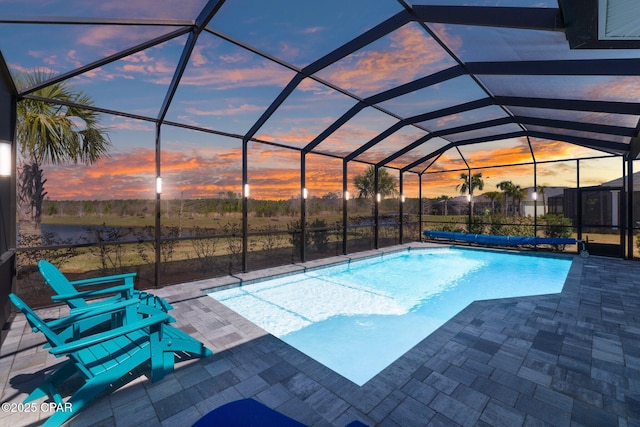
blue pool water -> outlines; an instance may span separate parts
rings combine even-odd
[[[502,252],[452,248],[435,248],[404,251],[267,280],[214,292],[209,295],[264,329],[357,384],[362,385],[475,300],[556,293],[561,291],[571,264],[571,259],[564,257],[542,257]]]

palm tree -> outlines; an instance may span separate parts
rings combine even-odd
[[[527,195],[527,190],[523,188],[518,185],[514,185],[511,190],[511,195],[513,199],[514,205],[518,211],[519,215],[523,216],[522,215],[521,203],[523,199],[525,199]]]
[[[444,204],[443,215],[446,216],[448,215],[448,201],[450,198],[450,197],[446,195],[442,195],[434,199],[437,201],[443,201]]]
[[[105,129],[99,125],[99,113],[74,106],[66,106],[33,99],[23,99],[17,106],[17,125],[16,132],[23,164],[19,168],[19,202],[21,206],[27,205],[30,214],[36,225],[40,224],[43,202],[45,195],[42,165],[48,163],[53,164],[76,163],[93,164],[101,157],[108,154],[110,143]],[[32,93],[36,96],[59,101],[63,104],[78,104],[90,106],[94,103],[89,96],[65,83],[60,82],[51,84]],[[29,87],[38,85],[51,79],[53,75],[40,71],[17,76],[16,80],[18,87]]]
[[[512,182],[510,181],[502,181],[495,186],[502,191],[504,196],[504,205],[503,207],[504,211],[504,215],[506,215],[508,210],[507,207],[508,196],[510,195],[514,186]]]
[[[477,173],[470,176],[465,173],[461,173],[460,176],[462,183],[456,186],[456,190],[459,190],[460,194],[464,195],[468,193],[470,197],[471,208],[471,212],[473,212],[474,203],[473,194],[475,189],[482,191],[484,187],[484,182],[482,179],[482,173]]]
[[[354,179],[354,184],[358,192],[358,198],[375,199],[376,193],[378,193],[382,196],[395,195],[397,192],[397,187],[394,178],[383,168],[379,169],[378,174],[378,191],[376,192],[375,183],[375,166],[371,165],[367,169],[363,174],[357,175]]]
[[[543,215],[546,215],[546,193],[545,195],[546,190],[546,186],[542,185],[537,187],[537,193],[541,195],[542,196],[543,206]]]
[[[495,212],[495,202],[500,198],[502,194],[500,192],[496,191],[490,191],[485,193],[484,192],[484,196],[488,198],[491,202],[491,213],[494,214]]]

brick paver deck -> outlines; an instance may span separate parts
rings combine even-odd
[[[168,287],[157,291],[174,305],[178,326],[203,342],[216,353],[213,357],[178,364],[175,373],[155,384],[141,379],[88,407],[71,421],[70,426],[189,426],[207,412],[229,401],[251,397],[310,426],[343,426],[356,419],[370,426],[525,426],[542,425],[565,426],[640,426],[640,262],[615,259],[576,256],[562,294],[475,302],[363,386],[356,385],[274,337],[202,293],[202,289],[240,280],[237,276]],[[47,368],[61,362],[41,348],[42,337],[31,332],[22,316],[17,317],[0,352],[1,401],[19,402],[42,380]],[[15,414],[0,412],[0,425],[14,426],[39,425],[49,415],[43,412]],[[60,308],[43,310],[43,316],[56,317],[62,313]],[[291,265],[273,271],[303,269],[302,265]],[[248,273],[244,278],[263,273]]]

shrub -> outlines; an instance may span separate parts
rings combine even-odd
[[[448,232],[463,232],[465,231],[454,219],[453,221],[442,223],[438,226],[439,225],[434,225],[431,229],[436,230]]]
[[[472,216],[471,221],[468,232],[471,234],[483,234],[485,231],[484,217],[480,216]]]
[[[546,237],[558,237],[563,238],[570,237],[572,233],[572,220],[561,215],[553,214],[547,214],[542,217],[545,223],[543,231]],[[564,250],[565,245],[553,245],[556,250]]]
[[[94,244],[90,246],[90,251],[100,259],[101,271],[105,274],[112,270],[117,272],[122,271],[124,264],[125,246],[122,242],[134,232],[132,228],[106,226],[103,222],[103,226],[85,227],[86,236],[86,240]]]
[[[155,233],[155,226],[146,226],[132,231],[138,242],[137,249],[139,257],[146,263],[154,263],[156,258],[152,258],[149,254],[151,253],[155,255],[156,248]],[[175,226],[169,227],[161,227],[161,235],[162,241],[160,246],[163,271],[166,271],[167,264],[171,261],[175,252],[175,248],[178,242],[179,233],[179,228]]]
[[[21,250],[20,255],[17,259],[17,269],[18,273],[36,270],[37,262],[42,259],[48,260],[59,268],[73,257],[77,255],[77,250],[72,247],[68,247],[54,248],[49,246],[64,246],[73,244],[72,239],[63,239],[59,237],[58,233],[52,232],[43,232],[39,235],[24,233],[19,233],[19,248],[36,248],[38,249]]]
[[[191,241],[194,251],[202,271],[207,271],[211,269],[215,266],[216,260],[215,256],[218,239],[212,236],[216,235],[216,230],[213,228],[202,228],[197,226],[192,229],[193,238]]]
[[[489,234],[502,236],[505,235],[504,225],[507,219],[502,215],[496,215],[498,214],[490,216],[490,227]]]
[[[330,231],[326,230],[328,225],[326,221],[322,219],[316,219],[311,222],[307,222],[307,231],[305,235],[305,247],[308,248],[313,247],[320,252],[325,252],[327,249]],[[300,251],[301,237],[301,221],[297,220],[289,224],[289,230],[291,233],[290,242],[298,253]]]
[[[553,214],[545,214],[542,218],[545,223],[543,231],[546,237],[559,237],[563,238],[570,237],[572,233],[572,220],[561,215]]]

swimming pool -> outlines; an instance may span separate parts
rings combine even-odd
[[[362,385],[472,302],[478,300],[556,293],[561,291],[571,264],[571,258],[534,256],[507,252],[452,248],[415,249],[407,250],[257,282],[213,292],[209,295],[259,326],[357,384]]]

